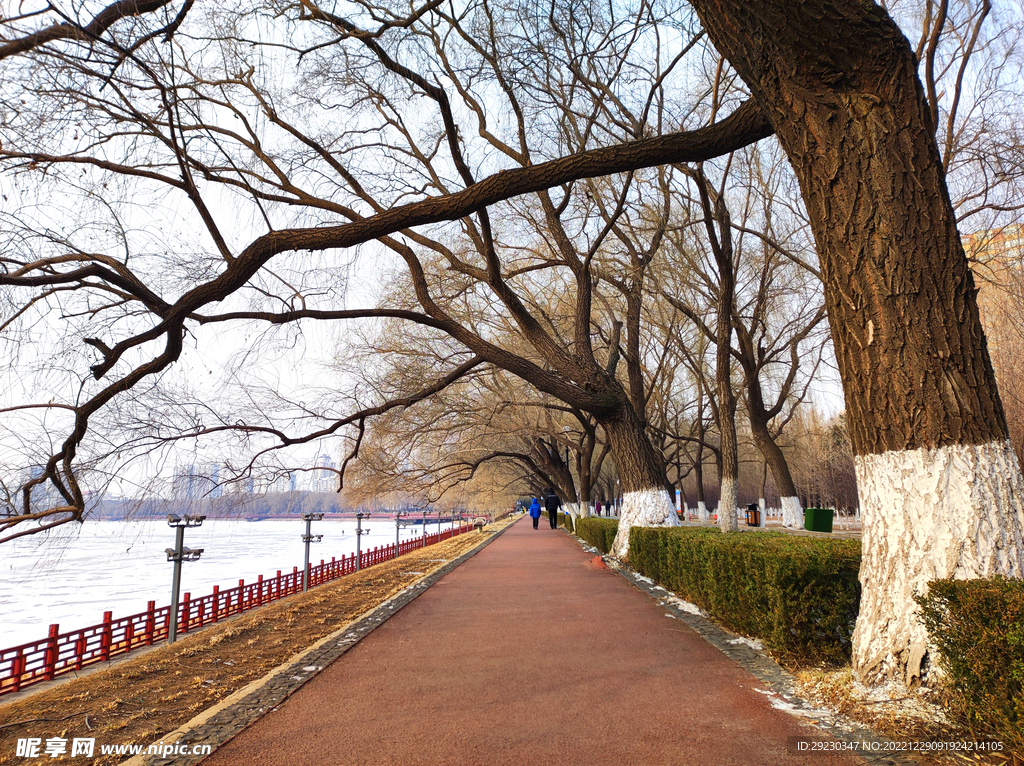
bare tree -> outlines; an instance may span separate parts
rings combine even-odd
[[[67,345],[95,355],[91,381],[74,364],[67,377],[82,393],[45,407],[69,417],[41,474],[27,483],[22,505],[4,526],[41,519],[45,526],[81,516],[85,496],[74,467],[95,416],[120,395],[143,386],[183,356],[186,327],[246,319],[282,322],[314,318],[353,319],[367,314],[307,304],[320,285],[280,286],[290,253],[325,253],[378,239],[406,263],[421,309],[405,319],[443,330],[473,355],[421,391],[426,394],[483,362],[500,367],[597,418],[608,436],[635,521],[660,524],[671,517],[660,458],[645,434],[641,405],[608,369],[613,355],[596,354],[591,336],[592,263],[558,257],[577,284],[571,344],[557,342],[516,295],[520,274],[500,256],[491,213],[525,212],[501,201],[525,193],[545,216],[587,211],[581,179],[718,157],[775,133],[796,174],[818,250],[827,310],[844,391],[865,523],[864,596],[855,639],[855,666],[864,679],[916,678],[929,651],[912,596],[934,577],[1021,576],[1024,553],[1024,487],[984,342],[971,275],[957,231],[935,124],[913,47],[881,6],[856,0],[690,0],[705,32],[749,88],[753,100],[701,131],[673,132],[687,114],[666,112],[669,67],[633,30],[657,30],[657,13],[591,17],[573,27],[572,9],[504,9],[482,2],[457,18],[437,3],[400,14],[372,5],[355,5],[348,19],[314,6],[218,7],[198,23],[195,8],[159,6],[139,17],[59,18],[56,7],[4,20],[5,83],[0,163],[21,184],[0,284],[12,292],[22,328],[41,315],[72,317]],[[72,220],[81,223],[93,186],[128,184],[139,205],[170,195],[201,227],[191,246],[174,242],[179,264],[149,257],[167,251],[168,234],[142,237],[115,206],[92,231],[43,223],[22,203],[35,191],[82,191]],[[422,262],[424,251],[438,254],[495,300],[544,363],[509,353],[448,315],[434,296]],[[562,90],[578,98],[545,135],[550,77],[528,65],[558,60],[548,71],[571,73]],[[275,65],[307,63],[303,88],[274,93]],[[445,246],[441,229],[412,229],[460,219],[445,235],[471,239],[476,256],[464,258]],[[30,490],[49,481],[61,499],[41,515],[29,509]],[[219,222],[212,202],[217,193],[245,201],[247,213]],[[297,438],[262,425],[247,431],[289,443]],[[258,296],[275,306],[256,313],[240,299]],[[328,434],[366,419],[361,416],[326,426]],[[511,30],[526,20],[534,26],[519,37]],[[641,93],[644,104],[630,105],[627,91]],[[628,88],[641,71],[647,88]],[[67,22],[74,30],[46,31]]]

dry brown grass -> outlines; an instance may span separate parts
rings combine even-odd
[[[0,702],[0,763],[30,764],[30,759],[15,757],[17,738],[96,738],[96,757],[91,764],[117,763],[122,758],[99,756],[99,744],[150,744],[315,643],[370,610],[481,542],[480,534],[469,533],[339,579],[305,593],[295,595],[186,636],[172,646],[163,645],[134,658],[7,703]],[[67,757],[39,759],[37,763],[85,762]],[[501,528],[507,521],[491,526]]]
[[[930,690],[910,689],[897,685],[874,689],[863,686],[854,679],[851,669],[847,667],[839,670],[801,670],[795,672],[797,694],[814,705],[863,724],[875,731],[895,740],[926,742],[974,741],[975,737],[959,728],[946,717],[940,694]],[[986,754],[953,752],[921,761],[946,766],[969,764],[991,764],[997,766],[1024,766],[1020,760],[1007,753]]]

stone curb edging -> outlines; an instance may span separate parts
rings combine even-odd
[[[211,744],[213,753],[254,722],[276,708],[312,678],[443,577],[485,548],[513,525],[509,524],[502,529],[486,533],[487,539],[331,634],[321,639],[263,677],[252,682],[157,741],[166,745],[182,742],[196,745]],[[121,766],[166,766],[170,757],[176,766],[194,766],[208,755],[181,754],[164,756],[141,754],[121,762]]]
[[[831,722],[824,720],[819,711],[796,694],[794,676],[775,662],[769,655],[740,641],[742,637],[720,626],[708,618],[687,611],[674,602],[683,599],[577,537],[569,534],[586,552],[600,555],[607,566],[653,600],[671,616],[685,623],[709,643],[768,687],[776,698],[772,705],[802,719],[804,724],[820,730],[837,740],[851,745],[851,749],[838,751],[834,754],[857,758],[873,766],[920,766],[922,759],[911,754],[886,750],[894,741],[869,729],[861,724],[838,714],[828,713]],[[864,750],[865,743],[880,752],[871,753]]]

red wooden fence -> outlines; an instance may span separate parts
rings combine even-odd
[[[149,600],[146,612],[115,619],[108,610],[99,624],[61,634],[57,624],[50,625],[47,638],[0,651],[0,695],[17,692],[27,687],[110,659],[110,658],[167,639],[170,615],[170,606],[157,607]],[[238,586],[225,590],[215,585],[210,595],[193,600],[187,591],[181,600],[177,617],[179,634],[196,630],[232,615],[255,608],[301,591],[303,579],[296,566],[291,572],[283,575],[279,569],[274,577],[266,580],[261,574],[256,582],[247,584],[239,579]],[[393,544],[360,552],[360,568],[366,568],[428,545],[435,544],[469,530],[461,527],[402,542],[397,546]],[[315,587],[356,571],[355,553],[340,560],[333,559],[310,567],[310,588]]]

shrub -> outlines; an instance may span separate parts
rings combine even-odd
[[[951,711],[976,735],[1001,739],[1006,748],[1024,757],[1024,581],[999,578],[978,580],[940,580],[929,583],[929,593],[917,597],[931,641],[940,651],[940,664],[947,675],[947,684],[951,697]]]
[[[568,530],[571,534],[574,530],[573,527],[573,523],[571,515],[564,512],[557,512],[557,525],[561,526]]]
[[[576,524],[575,534],[582,539],[604,553],[609,553],[618,529],[618,520],[593,517],[579,518]]]
[[[853,629],[859,607],[860,542],[797,536],[774,532],[742,532],[723,534],[716,530],[697,528],[632,528],[630,536],[630,563],[636,570],[692,602],[735,631],[760,638],[768,649],[791,661],[833,665],[844,664],[850,660]]]

